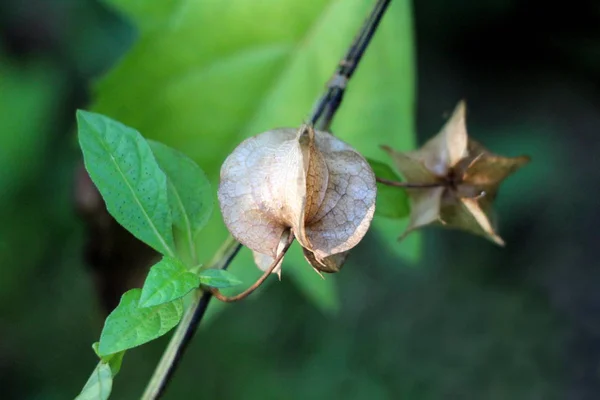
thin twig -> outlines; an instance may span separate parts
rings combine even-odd
[[[351,45],[346,55],[339,65],[328,85],[326,93],[320,98],[311,114],[310,123],[321,130],[328,130],[335,114],[341,103],[347,82],[351,77],[359,63],[385,11],[391,0],[379,0]],[[183,354],[205,313],[212,294],[210,291],[204,292],[196,291],[192,303],[188,308],[161,359],[150,381],[142,398],[144,400],[156,400],[162,395],[180,361]],[[226,269],[242,246],[230,238],[221,251],[214,258],[209,267]],[[270,274],[264,274],[260,283]],[[274,269],[277,262],[270,267]],[[285,255],[285,250],[280,253]],[[291,245],[291,239],[287,246]]]
[[[162,395],[180,360],[206,311],[212,295],[209,291],[205,292],[198,290],[193,295],[192,302],[187,309],[171,339],[156,368],[154,373],[141,399],[148,400],[158,399]],[[226,269],[241,249],[241,245],[230,237],[224,244],[209,264],[209,268],[215,268]]]
[[[218,289],[214,288],[210,290],[213,296],[218,299],[224,302],[233,302],[241,300],[247,297],[259,287],[261,286],[263,282],[267,279],[281,261],[286,253],[293,242],[294,236],[290,234],[290,238],[286,244],[274,260],[271,265],[255,283],[243,292],[237,295],[229,297],[222,294]]]
[[[310,121],[317,129],[326,131],[330,130],[331,123],[342,101],[348,81],[352,76],[355,71],[379,24],[391,0],[379,0],[374,7],[371,13],[365,21],[360,31],[349,48],[345,56],[339,64],[337,69],[328,84],[328,90],[318,101],[313,110]]]
[[[384,178],[376,177],[376,181],[385,185],[390,186],[396,187],[416,189],[423,188],[431,188],[442,187],[447,186],[443,182],[429,183],[414,183],[402,182],[390,180]]]

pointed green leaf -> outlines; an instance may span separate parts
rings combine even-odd
[[[143,308],[160,305],[181,298],[200,285],[200,278],[195,274],[188,271],[183,263],[177,259],[169,257],[165,257],[151,268],[143,286],[138,306]]]
[[[153,141],[148,141],[160,167],[167,176],[169,201],[174,225],[182,234],[190,250],[190,254],[195,258],[195,248],[194,237],[206,224],[212,212],[213,206],[213,195],[210,183],[204,173],[196,163],[182,153],[161,143]]]
[[[239,285],[239,284],[243,283],[238,279],[231,273],[227,271],[218,269],[207,269],[202,271],[201,271],[199,276],[201,284],[212,287],[219,288],[226,288]]]
[[[75,400],[105,400],[109,398],[112,387],[112,379],[113,375],[111,371],[111,368],[107,363],[100,361],[92,373],[81,392],[76,398]]]
[[[101,334],[98,350],[99,356],[104,356],[141,345],[162,336],[178,324],[183,312],[183,305],[181,299],[157,306],[142,308],[138,307],[139,300],[141,295],[141,289],[132,289],[123,295],[118,306],[107,318]]]
[[[79,110],[77,114],[79,141],[84,157],[85,166],[92,180],[100,192],[106,204],[107,209],[115,219],[135,236],[163,254],[173,255],[173,240],[170,209],[168,204],[166,176],[159,167],[148,144],[137,131],[102,115]]]
[[[406,217],[410,212],[408,197],[405,189],[381,184],[377,183],[376,215],[389,218],[397,219]],[[371,159],[367,159],[376,176],[382,178],[399,182],[403,180],[393,171],[391,167],[384,163]]]

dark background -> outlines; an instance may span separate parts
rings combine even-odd
[[[196,336],[165,398],[337,398],[599,399],[600,395],[600,274],[596,259],[600,162],[600,33],[600,7],[597,2],[495,1],[419,1],[414,4],[417,62],[417,117],[420,142],[439,130],[441,117],[462,97],[469,101],[468,131],[499,154],[530,154],[534,161],[503,187],[498,203],[500,231],[508,246],[502,250],[474,236],[433,229],[426,230],[424,257],[417,268],[400,265],[370,237],[338,279],[343,301],[338,315],[325,315],[312,306],[288,280],[273,286],[257,300],[230,307]],[[111,296],[102,291],[98,270],[84,262],[89,233],[74,210],[74,185],[79,156],[73,135],[75,108],[87,105],[89,82],[108,69],[135,40],[135,31],[129,24],[94,1],[33,1],[5,0],[0,3],[0,187],[0,386],[3,399],[73,399],[96,363],[89,345],[96,340]],[[138,398],[166,342],[161,340],[127,354],[113,391],[114,399]],[[27,139],[27,151],[12,152]],[[121,279],[110,271],[105,279]]]

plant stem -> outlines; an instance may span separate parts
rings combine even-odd
[[[430,188],[443,187],[447,185],[443,182],[429,183],[416,183],[402,182],[390,180],[384,178],[376,177],[376,181],[385,185],[390,186],[396,187],[416,189],[421,188]]]
[[[311,114],[310,123],[321,130],[328,130],[343,98],[347,83],[355,71],[378,26],[381,19],[391,0],[379,0],[361,28],[328,84],[327,91],[318,101]],[[171,339],[143,395],[142,400],[156,400],[161,396],[179,363],[184,352],[204,315],[212,294],[209,290],[203,293],[199,290],[194,293],[192,303],[188,308]],[[209,267],[226,269],[237,254],[242,245],[230,238],[215,256]]]
[[[348,81],[352,76],[355,71],[379,24],[391,0],[379,0],[364,23],[360,31],[349,48],[345,56],[340,62],[335,72],[329,82],[327,91],[318,101],[313,110],[310,121],[317,129],[328,131],[335,115],[342,101]]]
[[[156,399],[160,397],[166,386],[166,383],[170,378],[174,371],[175,366],[185,350],[189,342],[187,338],[193,335],[197,324],[193,324],[196,315],[203,316],[211,297],[209,294],[196,290],[193,294],[193,300],[183,316],[168,345],[164,352],[158,365],[141,399]]]
[[[180,361],[183,354],[195,332],[206,311],[212,295],[209,291],[203,292],[199,289],[193,292],[192,302],[187,309],[162,356],[146,389],[142,397],[143,400],[150,400],[157,399],[161,396]],[[238,253],[243,246],[230,237],[221,248],[210,263],[210,268],[215,268],[226,269]]]

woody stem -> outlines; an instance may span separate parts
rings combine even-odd
[[[327,90],[319,100],[313,110],[310,121],[317,129],[328,131],[335,115],[343,99],[347,83],[352,76],[356,69],[372,39],[387,8],[391,0],[379,0],[376,4],[349,48],[346,54],[339,64],[335,72],[329,81]]]

